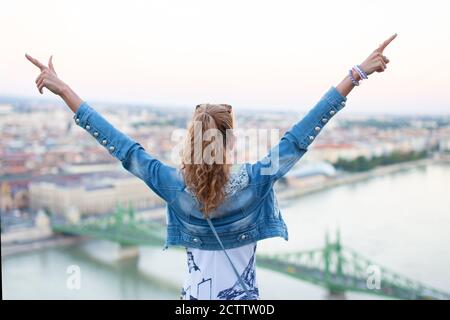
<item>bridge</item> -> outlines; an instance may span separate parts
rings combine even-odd
[[[256,260],[258,266],[327,288],[332,296],[343,296],[345,292],[349,291],[400,299],[450,299],[450,294],[430,287],[380,266],[351,249],[341,246],[339,231],[334,242],[330,241],[327,233],[324,248],[290,253],[270,254],[258,254]],[[83,219],[76,223],[54,223],[52,229],[56,232],[108,240],[119,243],[124,247],[135,246],[163,246],[166,235],[166,231],[163,221],[141,219],[135,215],[134,211],[131,206],[127,209],[119,206],[114,214],[87,218]]]

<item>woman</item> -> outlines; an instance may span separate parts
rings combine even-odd
[[[115,157],[121,161],[124,168],[142,180],[167,203],[167,236],[165,249],[170,245],[185,246],[187,255],[186,279],[180,294],[183,299],[258,299],[259,295],[255,272],[255,254],[257,241],[272,237],[288,238],[287,228],[282,218],[273,189],[274,183],[284,175],[306,152],[309,146],[331,118],[345,106],[346,98],[352,89],[374,72],[384,72],[389,61],[383,54],[384,49],[395,38],[396,34],[385,41],[362,63],[352,68],[343,80],[335,87],[331,87],[305,117],[285,133],[277,145],[269,151],[268,155],[255,163],[244,163],[233,173],[230,163],[234,142],[233,135],[227,134],[234,127],[232,106],[222,104],[201,104],[196,107],[183,151],[182,165],[179,169],[168,166],[147,153],[141,145],[116,129],[77,95],[71,88],[57,77],[51,56],[47,67],[27,54],[26,58],[42,71],[36,80],[38,90],[42,95],[43,87],[60,96],[74,113],[74,122],[86,130]]]

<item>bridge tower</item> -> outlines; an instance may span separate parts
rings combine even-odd
[[[325,235],[325,247],[323,251],[324,259],[324,263],[325,281],[328,292],[327,298],[331,300],[341,300],[346,299],[345,292],[343,289],[335,285],[331,277],[342,277],[343,273],[343,258],[341,252],[342,248],[340,238],[340,231],[341,230],[337,229],[336,234],[336,239],[334,243],[330,241],[329,236],[328,230]]]
[[[117,204],[117,209],[114,216],[115,222],[119,227],[118,231],[124,224],[131,224],[135,223],[135,215],[134,210],[130,202],[126,211],[120,204]],[[121,260],[136,259],[139,255],[139,248],[137,245],[123,242],[119,242],[118,259]]]

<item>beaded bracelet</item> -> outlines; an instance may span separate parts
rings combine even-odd
[[[367,75],[364,71],[359,65],[356,65],[353,67],[358,74],[359,74],[361,79],[368,79],[368,77]]]
[[[353,69],[350,69],[349,72],[349,77],[352,82],[355,86],[359,86],[359,82],[354,78],[352,73]]]

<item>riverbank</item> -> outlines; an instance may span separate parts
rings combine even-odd
[[[283,208],[283,216],[290,230],[289,242],[277,237],[258,244],[258,254],[291,253],[324,247],[324,231],[339,229],[343,246],[355,250],[378,265],[385,266],[404,276],[444,291],[450,291],[450,280],[446,275],[450,267],[450,259],[446,245],[450,240],[448,231],[449,219],[448,210],[450,203],[446,193],[450,186],[450,165],[436,165],[357,183],[352,187],[340,187],[292,201]],[[179,267],[186,264],[186,254],[181,250],[163,250],[159,247],[140,247],[139,259],[115,260],[119,245],[106,240],[91,240],[78,245],[34,251],[23,254],[12,255],[2,260],[3,289],[8,299],[172,299],[179,295],[184,273]],[[328,299],[326,289],[289,276],[256,267],[261,299]],[[67,267],[76,264],[82,271],[82,286],[80,290],[67,290],[65,284],[67,280]],[[372,299],[377,296],[349,292],[345,295],[349,299]]]
[[[74,245],[89,240],[89,238],[76,236],[58,235],[54,235],[45,239],[29,242],[9,244],[2,244],[1,249],[1,256],[3,257],[16,254],[24,253],[32,251],[40,250],[57,247],[61,247]]]
[[[450,164],[450,157],[439,157],[437,158],[430,158],[417,160],[379,167],[365,172],[353,173],[343,173],[333,177],[331,177],[324,181],[308,187],[298,188],[289,188],[289,187],[277,190],[277,196],[279,200],[291,200],[306,195],[339,186],[349,184],[365,181],[371,179],[409,170],[436,164],[442,164],[440,163]]]
[[[338,186],[356,183],[383,176],[426,166],[445,163],[450,165],[450,156],[442,156],[440,157],[423,159],[391,165],[379,167],[366,172],[354,173],[345,173],[332,177],[322,182],[308,187],[296,188],[289,188],[277,189],[277,196],[279,200],[292,200],[313,193],[333,188]],[[61,247],[68,246],[80,243],[90,239],[85,237],[70,236],[64,235],[53,235],[53,236],[37,241],[9,244],[2,244],[2,257],[15,254],[55,247]],[[161,219],[165,220],[165,216],[166,212],[165,208],[158,208],[145,213],[143,216],[155,219]]]

